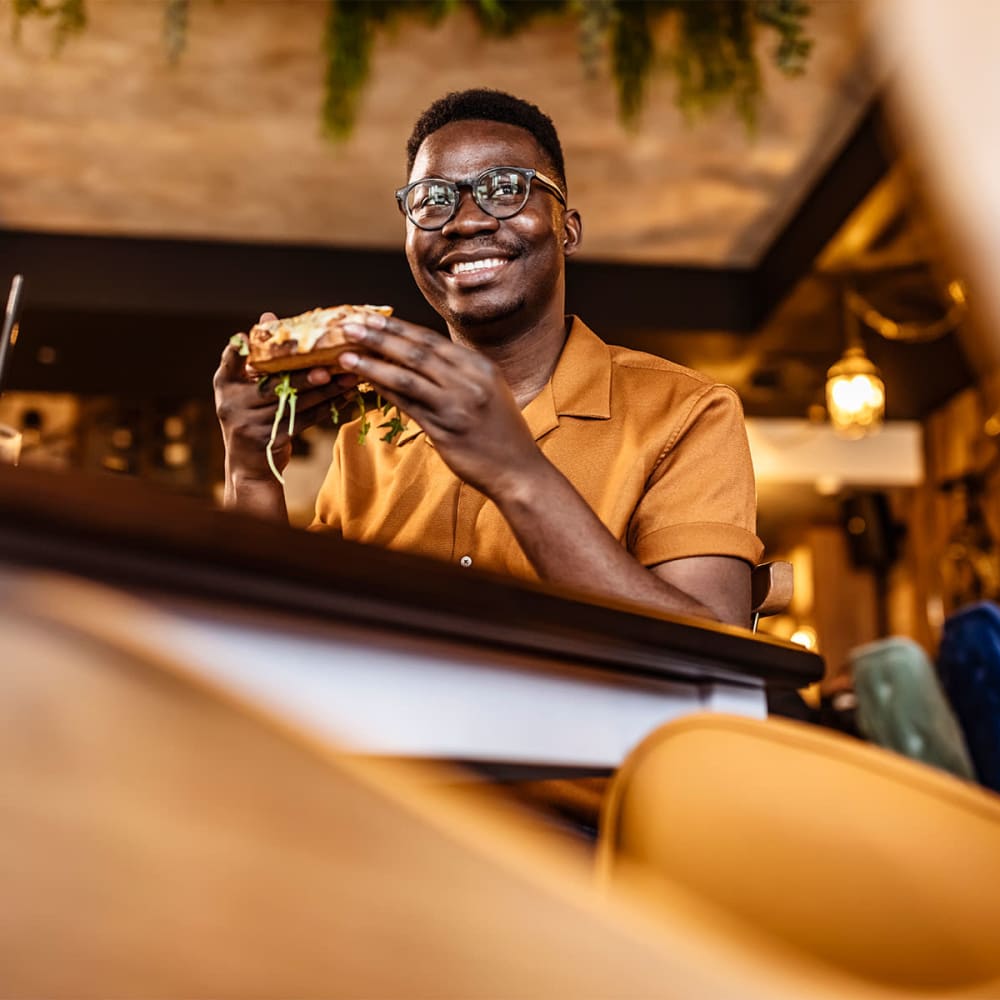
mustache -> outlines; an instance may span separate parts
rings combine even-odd
[[[509,236],[499,239],[494,236],[480,236],[467,239],[456,239],[435,256],[431,265],[436,268],[448,255],[458,251],[473,252],[479,250],[497,251],[501,254],[512,257],[519,256],[526,252],[528,246],[526,241],[516,236]]]

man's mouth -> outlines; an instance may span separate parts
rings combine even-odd
[[[460,275],[486,271],[500,268],[508,263],[508,258],[492,257],[482,259],[461,261],[454,262],[445,269],[452,275]]]

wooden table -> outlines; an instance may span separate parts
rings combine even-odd
[[[764,717],[766,685],[801,688],[822,676],[821,657],[793,645],[734,628],[654,613],[639,608],[262,522],[161,493],[133,481],[0,468],[0,560],[14,586],[19,573],[40,569],[66,572],[142,597],[154,610],[142,617],[143,638],[222,684],[294,720],[319,736],[366,754],[444,759],[479,763],[518,774],[600,773],[611,769],[650,729],[679,715],[703,709]]]

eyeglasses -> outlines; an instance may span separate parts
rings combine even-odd
[[[566,199],[558,184],[532,168],[495,166],[467,181],[451,181],[434,177],[420,179],[396,191],[395,195],[400,209],[417,227],[426,230],[439,230],[453,218],[457,211],[460,199],[460,188],[469,187],[474,200],[480,209],[496,219],[507,219],[519,213],[528,201],[533,179],[566,206]]]

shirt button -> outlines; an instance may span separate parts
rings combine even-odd
[[[459,561],[461,566],[467,568],[471,566],[473,562],[471,556],[467,555],[463,555]]]

